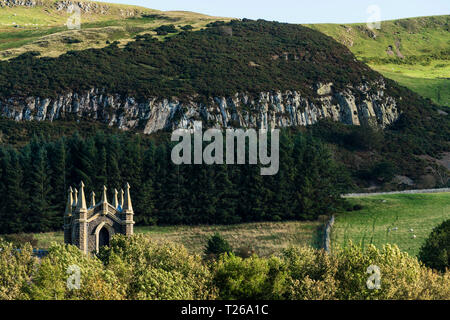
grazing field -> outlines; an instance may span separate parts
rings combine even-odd
[[[234,250],[245,249],[249,249],[260,256],[266,256],[277,253],[291,245],[296,245],[300,246],[304,245],[316,248],[320,248],[322,239],[322,231],[323,221],[318,221],[314,222],[277,222],[253,223],[225,226],[177,226],[161,227],[157,226],[147,227],[135,227],[135,233],[143,233],[158,241],[170,241],[183,244],[191,253],[195,253],[202,254],[208,238],[215,233],[218,232],[230,243]],[[63,236],[62,232],[52,232],[48,233],[35,234],[39,248],[47,248],[53,242],[63,242]]]
[[[387,243],[397,244],[403,250],[414,256],[418,254],[420,248],[432,230],[444,220],[450,219],[450,193],[441,193],[437,194],[409,194],[373,196],[349,199],[353,204],[361,206],[362,210],[342,213],[336,216],[336,220],[331,237],[332,246],[345,246],[350,240],[354,243],[365,245],[373,244],[379,247]]]
[[[393,80],[425,97],[429,98],[438,105],[450,107],[450,69],[449,56],[450,44],[448,34],[448,28],[450,16],[440,16],[421,17],[387,21],[383,21],[380,25],[380,29],[369,30],[364,23],[348,24],[317,24],[309,26],[322,32],[332,37],[349,48],[359,60],[365,62],[373,69],[379,72],[384,76]]]
[[[370,66],[374,69],[380,72],[385,76],[414,91],[425,97],[428,97],[438,105],[450,107],[450,62],[436,61],[425,66],[419,65],[418,66],[387,64],[382,66],[378,65]]]

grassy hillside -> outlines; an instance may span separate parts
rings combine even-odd
[[[81,29],[70,30],[66,25],[67,21],[74,14],[66,9],[58,10],[55,4],[61,2],[57,0],[42,0],[40,4],[35,7],[16,6],[12,7],[0,7],[0,59],[9,59],[29,51],[37,51],[43,56],[55,57],[70,50],[81,50],[89,48],[101,48],[107,46],[106,42],[119,41],[121,45],[125,45],[137,35],[148,34],[157,35],[154,29],[165,24],[173,24],[177,26],[191,25],[194,31],[213,21],[219,20],[217,18],[191,12],[175,11],[164,12],[135,6],[93,2],[83,0],[82,2],[98,4],[99,8],[88,11],[81,11]]]
[[[344,213],[337,215],[331,238],[333,246],[345,246],[349,240],[362,245],[373,244],[379,247],[386,243],[395,243],[403,250],[412,255],[417,255],[421,246],[429,235],[432,229],[442,222],[450,218],[450,193],[436,194],[387,195],[362,198],[355,198],[350,200],[353,204],[361,206],[362,210]]]
[[[450,51],[449,22],[450,16],[432,16],[381,22],[381,29],[369,30],[365,24],[348,24],[344,25],[334,24],[318,24],[309,26],[332,37],[346,46],[362,61],[368,63],[370,67],[380,72],[385,76],[392,79],[441,105],[450,106]]]
[[[39,52],[30,52],[17,58],[0,62],[0,93],[2,97],[19,96],[34,96],[49,97],[64,93],[70,90],[79,92],[91,88],[104,88],[106,92],[123,94],[139,98],[176,96],[182,98],[186,96],[212,97],[233,95],[237,92],[245,92],[253,94],[276,90],[296,90],[308,98],[319,98],[314,86],[319,82],[325,83],[333,82],[335,90],[342,90],[351,84],[355,87],[364,82],[378,80],[382,77],[362,63],[358,62],[347,48],[319,32],[299,25],[277,23],[262,21],[233,21],[229,23],[211,23],[208,28],[198,31],[174,33],[163,42],[150,35],[139,36],[123,48],[116,42],[104,48],[79,51],[71,51],[56,58],[38,58]],[[389,90],[396,85],[389,85]]]
[[[190,12],[165,12],[134,6],[103,3],[98,3],[99,7],[88,12],[81,11],[81,30],[69,30],[66,25],[68,19],[72,14],[65,9],[57,11],[58,0],[41,0],[37,7],[25,7],[21,6],[0,8],[0,60],[10,59],[26,52],[33,51],[39,52],[41,56],[56,57],[70,50],[81,50],[89,48],[104,48],[108,42],[118,41],[122,47],[131,41],[137,35],[151,34],[162,40],[167,36],[158,34],[153,30],[162,25],[173,24],[179,28],[190,24],[195,31],[203,28],[212,21],[221,20],[226,21],[230,18],[218,18]],[[449,16],[437,16],[435,17],[423,17],[382,22],[380,30],[369,30],[365,24],[317,24],[308,26],[332,37],[349,48],[359,59],[388,78],[392,79],[440,105],[450,106],[450,64],[449,60],[450,42],[448,35],[449,31]],[[91,1],[84,1],[97,4]]]

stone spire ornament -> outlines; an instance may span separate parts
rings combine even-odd
[[[83,181],[81,181],[79,189],[79,193],[76,210],[79,212],[85,212],[87,211],[87,207],[86,202],[84,190],[85,185],[84,185]]]
[[[90,196],[91,198],[90,202],[90,206],[88,207],[92,208],[95,207],[96,203],[95,198],[95,193],[96,192],[92,191]]]
[[[108,207],[107,192],[107,187],[105,186],[103,186],[102,200],[101,205],[102,209],[102,213],[103,215],[107,215],[108,211]]]
[[[133,218],[134,214],[132,204],[131,202],[130,187],[129,183],[126,183],[125,190],[125,194],[123,206],[122,211],[122,215],[125,220],[125,234],[128,235],[133,235],[134,231],[134,223],[135,223]]]
[[[120,206],[123,210],[124,200],[124,193],[123,189],[120,189]]]
[[[75,187],[74,189],[74,194],[72,206],[75,208],[76,208],[78,200],[78,191]]]
[[[125,190],[125,194],[123,210],[126,213],[133,213],[133,210],[131,200],[130,191],[130,187],[129,183],[126,183]]]
[[[107,197],[107,190],[106,186],[103,186],[102,201],[102,203],[106,203],[108,202]]]
[[[73,191],[71,187],[69,187],[68,192],[68,197],[66,206],[65,213],[66,216],[70,216],[72,212],[73,200]]]
[[[114,194],[112,206],[115,208],[117,208],[119,203],[118,202],[118,193],[117,189],[114,189]]]

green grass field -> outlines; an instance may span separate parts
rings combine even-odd
[[[421,17],[381,22],[380,29],[369,30],[365,24],[317,24],[309,26],[332,37],[349,48],[360,60],[367,62],[371,68],[381,73],[385,76],[418,93],[425,97],[429,98],[439,105],[450,107],[450,64],[449,60],[450,40],[448,27],[450,16]],[[410,58],[416,59],[414,63],[403,63]]]
[[[379,66],[377,71],[383,74],[387,78],[389,78],[425,97],[430,98],[431,100],[439,105],[450,107],[450,77],[446,78],[437,76],[438,77],[429,77],[432,72],[427,73],[425,69],[422,75],[418,74],[418,72],[413,72],[412,76],[410,71],[419,71],[417,70],[411,70],[411,67],[407,68],[402,66],[396,65],[394,66],[386,65],[384,66]],[[450,75],[450,71],[449,70],[447,76]],[[449,62],[447,66],[450,66]]]
[[[331,237],[332,246],[345,246],[350,240],[354,243],[363,245],[372,244],[379,247],[387,243],[395,243],[403,250],[412,255],[417,255],[421,246],[429,235],[433,228],[445,220],[450,219],[450,193],[442,193],[440,194],[409,194],[376,196],[348,199],[355,205],[361,205],[363,210],[343,213],[336,216],[336,220]]]

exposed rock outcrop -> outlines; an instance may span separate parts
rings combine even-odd
[[[328,118],[348,124],[359,125],[364,124],[375,125],[383,128],[397,120],[400,114],[395,99],[384,94],[384,83],[377,83],[375,92],[372,86],[366,84],[358,88],[349,87],[345,90],[336,91],[331,83],[316,85],[318,98],[306,98],[296,91],[276,92],[261,92],[257,98],[244,93],[237,93],[233,96],[209,98],[207,103],[199,103],[194,100],[182,101],[176,98],[151,97],[140,103],[132,97],[122,97],[116,94],[108,94],[96,88],[82,93],[69,92],[56,98],[37,97],[0,99],[0,115],[19,121],[24,120],[52,121],[58,119],[93,119],[125,130],[136,129],[148,134],[161,130],[172,130],[178,128],[192,128],[194,121],[203,120],[206,126],[221,128],[233,127],[256,128],[303,126],[314,124],[321,118]]]
[[[34,7],[43,3],[41,0],[0,0],[0,7],[10,7],[19,6]]]

